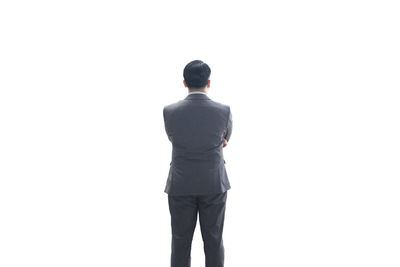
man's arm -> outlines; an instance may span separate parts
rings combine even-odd
[[[168,138],[172,143],[172,136],[169,134],[166,121],[165,111],[165,107],[164,105],[163,111],[163,115],[164,121],[165,131],[168,137]]]
[[[232,128],[233,124],[232,119],[232,115],[230,107],[229,108],[229,112],[227,126],[225,138],[227,142],[228,142],[231,136],[232,132]]]

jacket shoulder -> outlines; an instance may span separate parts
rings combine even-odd
[[[171,116],[169,115],[175,111],[173,110],[177,110],[180,105],[181,107],[182,101],[183,100],[179,100],[179,101],[166,105],[163,108],[163,112],[164,120],[165,118]]]
[[[222,103],[214,100],[209,101],[215,106],[218,107],[223,110],[227,112],[230,111],[230,106],[227,104]]]
[[[170,104],[164,105],[163,110],[166,111],[170,111],[175,109],[181,104],[182,100],[180,100],[176,102]]]

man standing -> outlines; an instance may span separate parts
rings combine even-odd
[[[206,267],[224,267],[224,249],[222,236],[223,232],[227,191],[231,188],[225,166],[222,148],[226,146],[232,133],[232,117],[230,106],[212,100],[207,96],[210,80],[211,70],[207,64],[199,60],[194,60],[186,65],[183,72],[184,80],[184,86],[188,88],[188,95],[184,99],[163,107],[163,114],[166,132],[172,144],[172,159],[166,185],[164,192],[168,194],[168,200],[171,217],[172,238],[171,251],[171,267],[190,267],[191,261],[191,248],[192,240],[197,221],[197,214],[199,214],[200,224],[206,260]]]

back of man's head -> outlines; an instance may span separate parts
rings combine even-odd
[[[189,89],[197,89],[204,88],[207,84],[211,73],[211,69],[210,68],[207,64],[200,60],[193,60],[186,65],[183,72],[184,79]]]

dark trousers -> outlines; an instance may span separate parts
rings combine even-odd
[[[171,250],[172,248],[171,259],[171,267],[190,267],[191,263],[191,248],[193,236],[197,221],[197,214],[199,214],[200,224],[204,248],[206,267],[224,267],[224,249],[222,236],[225,216],[225,210],[227,195],[227,190],[223,193],[204,195],[176,196],[168,195],[169,208],[171,216],[172,239]]]

